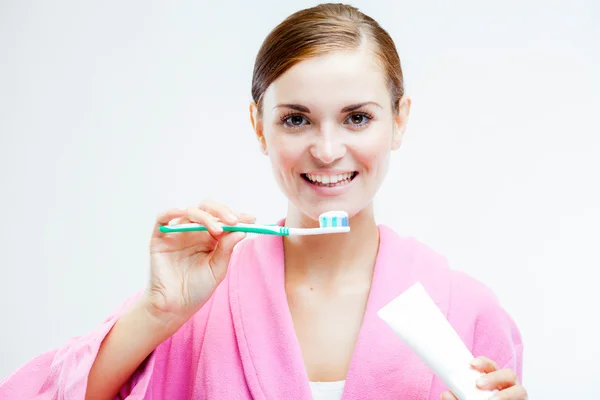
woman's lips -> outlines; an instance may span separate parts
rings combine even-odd
[[[336,196],[345,193],[352,185],[358,175],[358,172],[354,171],[352,172],[337,174],[301,174],[303,179],[309,187],[319,195],[330,196]]]

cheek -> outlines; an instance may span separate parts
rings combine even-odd
[[[379,168],[387,163],[391,149],[391,132],[369,132],[373,134],[368,137],[363,137],[354,147],[354,154],[360,164],[370,172],[376,173]]]
[[[300,161],[303,152],[303,148],[300,142],[292,138],[281,135],[275,135],[269,143],[268,146],[268,151],[274,168],[279,169],[289,169],[294,167]],[[285,174],[288,171],[279,171]]]

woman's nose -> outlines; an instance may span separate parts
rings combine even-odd
[[[315,139],[314,143],[311,147],[311,153],[313,157],[325,164],[331,164],[340,159],[346,154],[346,147],[340,134],[335,131],[335,128],[325,128],[321,130]]]

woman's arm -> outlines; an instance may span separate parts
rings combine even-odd
[[[163,342],[174,334],[186,321],[173,316],[158,314],[151,309],[146,299],[143,297],[137,302],[120,317],[102,342],[96,358],[89,373],[85,400],[113,400],[121,389],[148,356]]]

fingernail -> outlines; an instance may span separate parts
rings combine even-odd
[[[485,386],[488,382],[488,379],[486,377],[482,377],[478,379],[476,383],[477,385],[477,386],[481,387]]]
[[[233,214],[228,214],[227,217],[227,219],[234,221],[238,220],[237,219],[237,217]]]
[[[476,358],[471,361],[471,365],[475,367],[478,367],[482,365],[482,361],[480,359]]]

